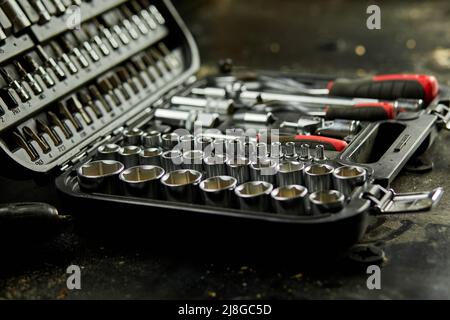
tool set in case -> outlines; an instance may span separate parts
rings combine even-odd
[[[194,77],[200,66],[200,57],[194,40],[170,1],[124,0],[58,1],[37,0],[33,1],[7,0],[0,5],[1,41],[0,141],[2,161],[10,174],[35,173],[37,179],[45,175],[55,177],[58,189],[73,209],[69,212],[80,217],[118,214],[124,222],[138,218],[151,218],[152,233],[160,226],[170,226],[173,238],[183,225],[201,226],[200,235],[191,230],[191,237],[206,235],[235,238],[243,236],[249,242],[263,239],[272,244],[275,238],[286,243],[298,243],[302,238],[316,243],[325,242],[345,248],[359,241],[367,227],[369,214],[424,211],[436,204],[442,195],[442,188],[422,193],[396,194],[388,185],[404,167],[427,150],[440,129],[447,126],[449,101],[433,77],[422,75],[389,75],[360,80],[348,80],[310,75],[232,69],[228,60],[222,63],[220,73],[201,79]],[[81,15],[80,25],[73,29],[69,23],[79,8]]]

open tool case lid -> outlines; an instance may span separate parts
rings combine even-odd
[[[130,43],[110,52],[109,56],[103,56],[96,62],[90,61],[90,66],[86,68],[78,66],[78,72],[72,75],[61,62],[67,77],[64,81],[57,81],[51,89],[41,85],[44,90],[40,95],[31,94],[31,99],[24,103],[16,96],[19,106],[9,110],[5,103],[0,104],[5,113],[0,117],[0,142],[2,163],[14,169],[14,177],[25,169],[40,173],[46,173],[58,168],[64,169],[74,163],[90,150],[131,122],[142,116],[151,112],[151,106],[171,90],[185,83],[196,73],[200,65],[198,48],[191,34],[169,0],[155,0],[150,3],[157,8],[165,21],[154,29],[136,39],[130,39]],[[17,146],[12,137],[12,132],[25,126],[36,127],[35,120],[40,114],[52,109],[58,101],[63,101],[82,88],[87,86],[116,66],[124,62],[145,49],[157,45],[161,41],[170,46],[171,56],[164,59],[176,59],[181,63],[171,71],[170,77],[158,81],[155,88],[148,87],[124,102],[112,112],[101,119],[77,132],[73,130],[74,135],[59,146],[53,146],[47,153],[39,152],[39,158],[31,159],[24,149]],[[66,32],[70,32],[68,26],[73,12],[69,12],[59,17],[53,17],[49,22],[42,25],[35,24],[24,30],[21,34],[9,36],[0,47],[0,64],[7,67],[16,58],[25,54],[30,54],[39,59],[36,53],[36,45],[46,46],[48,42]],[[107,14],[126,0],[93,0],[80,4],[81,24],[87,23],[100,14]],[[33,141],[28,141],[34,149],[39,150],[39,146]],[[32,93],[26,82],[22,80],[22,85]],[[44,134],[45,139],[51,144],[51,140]],[[161,60],[157,64],[164,64]],[[47,68],[48,73],[53,71]],[[104,43],[108,40],[103,38]],[[87,57],[87,52],[83,52]]]

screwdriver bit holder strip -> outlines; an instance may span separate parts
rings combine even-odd
[[[34,24],[31,28],[32,33],[39,42],[43,42],[55,36],[68,30],[71,23],[68,19],[78,19],[72,16],[73,12],[68,12],[59,17],[54,17],[48,22],[44,24]],[[80,19],[74,21],[78,23],[82,23],[106,11],[126,2],[128,0],[93,0],[89,2],[83,2],[77,6],[80,14]]]
[[[107,135],[115,128],[114,124],[118,121],[122,122],[142,112],[142,108],[146,108],[153,102],[147,98],[151,95],[162,94],[173,80],[182,74],[183,69],[173,69],[170,73],[166,73],[166,80],[159,79],[157,85],[149,83],[146,89],[139,86],[139,82],[136,82],[140,90],[139,94],[134,94],[130,89],[126,89],[129,94],[130,98],[126,99],[120,90],[115,89],[114,93],[120,100],[120,105],[114,105],[111,112],[104,112],[101,118],[98,120],[92,110],[85,108],[85,110],[93,121],[91,125],[86,125],[80,113],[76,112],[72,113],[78,122],[83,124],[83,129],[79,132],[68,119],[61,120],[73,135],[68,139],[63,139],[63,144],[56,146],[51,145],[52,150],[46,153],[42,152],[38,144],[34,141],[29,142],[35,150],[39,150],[39,158],[33,163],[38,166],[37,171],[47,171],[49,166],[57,159],[60,162],[66,162],[69,160],[82,149],[91,143],[100,132],[100,136]],[[23,148],[19,148],[14,153],[14,157],[19,159],[25,163],[30,163],[30,158]],[[174,50],[171,56],[181,61],[182,55],[181,50]],[[59,137],[65,137],[59,127],[53,127]],[[50,137],[45,133],[41,135],[47,142],[51,141]],[[110,93],[104,98],[112,104]],[[26,122],[18,127],[18,130],[25,125],[35,126]],[[133,106],[131,109],[125,106]]]
[[[1,160],[12,171],[25,173],[24,168],[35,173],[59,172],[73,163],[94,145],[122,128],[131,118],[151,112],[150,106],[172,89],[183,85],[199,69],[199,54],[193,38],[169,0],[145,1],[138,0],[142,4],[139,18],[134,16],[130,28],[122,26],[123,35],[118,34],[118,29],[111,28],[111,35],[119,45],[115,47],[106,32],[98,35],[110,53],[105,53],[92,33],[88,32],[88,40],[102,58],[95,60],[80,40],[79,51],[89,60],[89,66],[83,68],[75,52],[66,52],[79,71],[72,74],[53,46],[52,53],[46,52],[48,58],[39,53],[38,45],[47,50],[49,43],[37,43],[26,55],[42,62],[40,73],[30,73],[44,90],[42,94],[34,94],[25,78],[16,81],[29,92],[31,99],[23,103],[15,90],[11,86],[3,88],[16,100],[18,107],[11,107],[0,97],[0,122],[0,134]],[[128,70],[128,75],[122,73],[122,79],[113,79],[113,96],[99,86],[102,97],[112,103],[112,113],[105,112],[104,116],[97,118],[91,106],[82,103],[85,115],[71,106],[69,111],[74,119],[84,126],[75,130],[72,121],[62,112],[55,109],[61,103],[94,83],[98,85],[106,76],[110,77],[117,66]],[[109,4],[101,10],[100,14],[116,14],[128,0],[114,2],[122,6],[116,7],[111,6],[110,1],[99,1]],[[15,60],[3,69],[12,72],[8,75],[2,74],[8,84],[7,78],[17,79]],[[47,72],[56,82],[49,86],[43,83],[41,76]],[[65,73],[63,78],[59,78],[49,58],[55,60],[60,69]],[[48,120],[48,111],[52,111],[60,124]],[[130,61],[139,56],[144,70]],[[91,97],[97,107],[103,104],[91,91]],[[71,129],[72,135],[68,137],[59,126]],[[121,106],[114,105],[114,95],[121,98]],[[93,27],[99,28],[97,16],[93,18]],[[92,123],[83,122],[87,116],[94,120]],[[139,33],[134,37],[130,32],[134,28]],[[170,66],[174,61],[179,61],[179,66]],[[139,22],[148,25],[147,31]],[[90,24],[92,20],[86,20],[83,25]],[[124,36],[128,37],[128,42],[124,43]],[[61,144],[55,133],[61,138]]]
[[[84,83],[92,80],[116,65],[118,62],[126,60],[146,48],[162,39],[168,35],[168,29],[164,26],[159,26],[156,30],[144,36],[137,41],[132,41],[126,46],[122,46],[115,50],[110,50],[109,56],[105,59],[101,59],[85,69],[78,65],[78,73],[72,74],[65,69],[67,78],[65,80],[57,82],[54,87],[48,89],[42,94],[38,96],[32,94],[30,100],[24,103],[19,102],[19,107],[15,108],[14,112],[6,111],[4,116],[0,117],[0,132],[21,122],[21,121],[41,108],[58,99],[77,88]],[[66,68],[62,63],[60,66]],[[21,99],[17,98],[18,102]]]

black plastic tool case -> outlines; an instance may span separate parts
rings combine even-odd
[[[167,102],[172,95],[186,93],[190,87],[205,85],[209,80],[196,80],[195,75],[200,66],[200,57],[195,41],[170,1],[152,1],[165,19],[165,24],[160,26],[153,32],[120,48],[98,62],[57,84],[51,91],[20,106],[15,113],[7,112],[0,120],[1,135],[2,161],[13,175],[34,172],[38,178],[43,175],[56,177],[56,185],[66,199],[70,213],[86,219],[93,217],[100,218],[102,228],[107,229],[112,216],[133,231],[131,225],[136,224],[162,241],[170,239],[198,240],[200,244],[205,242],[235,244],[246,247],[277,251],[290,247],[321,248],[332,251],[344,250],[359,240],[368,226],[368,217],[371,211],[371,202],[363,197],[364,188],[359,189],[341,212],[312,216],[287,216],[266,212],[248,212],[237,209],[212,207],[201,204],[175,202],[128,197],[119,195],[89,194],[79,190],[75,169],[93,157],[98,146],[108,141],[117,141],[125,127],[144,127],[151,118],[154,108],[167,107]],[[109,118],[104,118],[76,133],[60,147],[40,156],[39,160],[31,161],[21,149],[12,148],[8,141],[10,132],[14,127],[30,123],[32,118],[53,104],[92,82],[113,67],[122,63],[145,48],[156,45],[160,41],[166,43],[173,55],[183,63],[161,80],[156,88],[144,89],[117,108]],[[431,114],[407,120],[379,122],[366,126],[337,159],[338,163],[350,163],[362,165],[367,168],[373,182],[388,185],[414,153],[426,148],[432,141],[436,116]],[[86,22],[98,13],[99,8],[112,9],[123,1],[93,1],[91,6],[84,4],[91,14],[85,17]],[[43,43],[57,34],[56,29],[35,27],[32,31],[37,39]],[[391,172],[384,172],[379,180],[377,174],[384,168],[377,168],[380,159],[398,163],[397,167]],[[290,76],[307,80],[319,87],[330,78],[295,74]],[[394,150],[406,135],[410,137],[400,151]],[[380,132],[389,132],[391,141],[385,141]],[[372,151],[374,144],[381,145],[377,152]],[[25,49],[33,49],[32,44]]]

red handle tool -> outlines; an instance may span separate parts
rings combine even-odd
[[[372,121],[387,120],[394,119],[396,115],[396,110],[395,106],[391,103],[387,102],[378,102],[376,103],[359,103],[352,107],[344,107],[340,108],[336,107],[331,107],[327,106],[324,111],[325,111],[325,118],[328,120],[341,119],[355,120],[366,121]]]
[[[427,106],[437,95],[439,91],[439,85],[437,80],[434,76],[419,74],[388,74],[386,75],[378,75],[373,77],[360,79],[337,79],[328,83],[329,94],[335,96],[370,98],[388,100],[395,100],[400,98],[415,99],[422,99]]]

